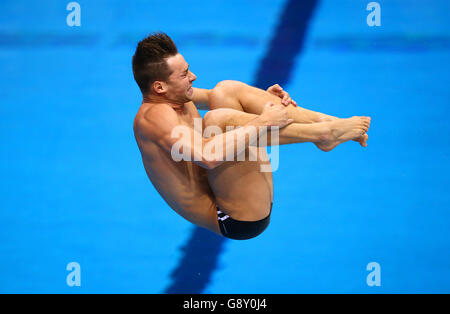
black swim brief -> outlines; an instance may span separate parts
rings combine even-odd
[[[232,218],[225,214],[217,207],[218,221],[221,232],[223,236],[231,239],[240,240],[244,240],[253,238],[257,236],[263,232],[267,227],[269,225],[273,202],[271,204],[270,212],[268,216],[260,220],[256,221],[242,221],[236,220]]]

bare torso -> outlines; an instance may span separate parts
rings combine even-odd
[[[235,219],[252,221],[262,219],[268,215],[273,197],[273,191],[272,176],[270,172],[260,172],[260,161],[225,162],[214,170],[207,170],[192,162],[186,161],[175,162],[169,153],[152,141],[143,141],[136,129],[136,122],[151,108],[151,104],[143,104],[136,115],[134,126],[136,140],[141,152],[144,167],[149,178],[156,189],[170,207],[187,220],[198,225],[220,234],[217,221],[216,206]],[[194,118],[201,118],[193,102],[185,103],[184,110],[177,112],[179,124],[194,127]]]
[[[152,106],[144,103],[139,110],[136,116],[134,125],[135,137],[140,150],[145,170],[149,178],[156,189],[170,207],[187,220],[218,233],[217,218],[214,196],[209,186],[206,170],[193,162],[185,161],[176,162],[172,159],[170,154],[163,149],[157,144],[150,141],[143,141],[136,130],[136,123],[145,113]],[[200,117],[193,103],[188,103],[185,107],[185,112],[178,114],[180,124],[189,126],[193,126],[193,118]]]

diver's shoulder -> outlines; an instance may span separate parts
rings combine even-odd
[[[156,103],[154,104],[143,104],[140,109],[135,118],[134,125],[135,131],[139,131],[145,133],[149,133],[147,132],[155,129],[159,131],[164,130],[178,124],[178,118],[176,113],[169,104],[161,103]]]
[[[174,110],[170,106],[169,104],[163,103],[146,103],[141,105],[141,107],[135,117],[135,122],[139,123],[143,123],[158,120],[163,120],[175,114]]]

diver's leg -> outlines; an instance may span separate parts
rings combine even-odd
[[[340,144],[360,136],[366,132],[368,127],[368,122],[360,117],[354,117],[347,119],[339,119],[335,121],[304,124],[300,123],[292,123],[278,130],[279,136],[275,138],[276,142],[272,143],[272,134],[269,129],[267,136],[267,145],[280,145],[298,143],[312,142],[320,149],[324,151],[329,151]],[[218,126],[223,132],[227,130],[227,126],[236,127],[242,126],[254,119],[259,115],[244,112],[228,108],[220,108],[209,111],[204,117],[203,121],[204,127],[211,126]],[[257,145],[262,145],[260,140]]]
[[[238,81],[227,80],[219,82],[210,92],[209,95],[210,109],[225,108],[229,108],[242,111],[249,113],[258,115],[262,113],[264,106],[267,102],[271,102],[275,104],[281,104],[281,98],[261,89],[254,87]],[[329,122],[338,120],[339,118],[313,111],[297,106],[290,105],[286,107],[289,118],[294,120],[295,123],[308,124],[306,123]],[[353,140],[360,142],[361,146],[367,146],[366,142],[368,137],[366,133]],[[299,129],[298,125],[295,129]]]

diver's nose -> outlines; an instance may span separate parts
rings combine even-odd
[[[195,74],[191,72],[191,82],[196,80],[196,78],[197,78]]]

